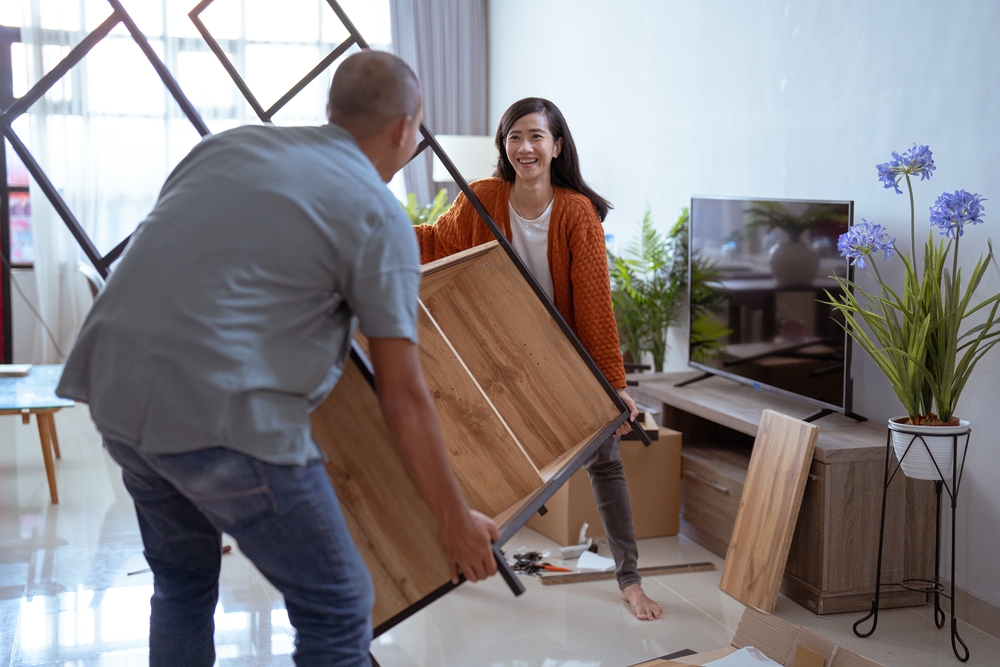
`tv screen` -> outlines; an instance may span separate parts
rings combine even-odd
[[[691,202],[689,230],[690,365],[709,373],[721,375],[765,389],[801,397],[824,409],[850,412],[850,340],[842,326],[843,317],[825,303],[827,291],[836,296],[842,290],[832,276],[851,277],[849,262],[838,253],[838,238],[852,223],[853,202],[694,197]]]

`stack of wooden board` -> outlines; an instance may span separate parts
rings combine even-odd
[[[451,464],[471,507],[496,518],[504,541],[579,467],[588,453],[626,418],[506,253],[495,241],[425,266],[420,296],[419,331],[422,366],[438,409]],[[373,622],[378,634],[449,589],[449,577],[435,522],[398,457],[380,413],[376,394],[362,367],[349,363],[338,386],[312,416],[313,437],[328,457],[327,468],[355,540],[373,576],[376,592]]]

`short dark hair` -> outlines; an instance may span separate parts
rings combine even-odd
[[[497,131],[495,143],[500,155],[494,175],[510,182],[515,181],[515,170],[506,153],[506,138],[514,124],[521,118],[532,113],[544,113],[554,141],[563,138],[563,146],[558,156],[551,161],[550,172],[552,184],[571,189],[587,197],[593,204],[602,223],[612,205],[587,185],[581,174],[577,150],[565,119],[557,106],[544,98],[530,97],[517,101],[508,108],[501,119]]]
[[[388,123],[401,117],[415,116],[422,101],[422,94],[420,84],[412,69],[401,59],[386,52],[366,50],[346,58],[337,68],[330,87],[328,108],[329,120],[363,137],[376,133]]]

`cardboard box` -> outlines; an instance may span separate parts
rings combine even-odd
[[[632,667],[682,667],[692,665],[703,665],[725,657],[744,647],[753,646],[773,660],[786,667],[880,667],[881,664],[842,648],[835,649],[834,642],[804,627],[795,626],[774,616],[751,607],[747,607],[731,643],[728,647],[670,660],[656,659],[638,664]]]
[[[679,530],[681,435],[678,431],[660,427],[658,438],[647,448],[638,440],[621,442],[620,447],[632,508],[636,539],[675,535]],[[545,505],[548,512],[543,516],[535,514],[527,525],[564,546],[578,543],[580,528],[585,521],[589,524],[588,535],[594,538],[605,534],[594,499],[591,484],[587,472],[580,468]]]

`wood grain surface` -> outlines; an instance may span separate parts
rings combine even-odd
[[[767,612],[773,612],[784,571],[814,451],[818,427],[770,410],[765,410],[762,415],[720,584],[720,588],[741,602]]]
[[[471,265],[423,300],[433,317],[537,467],[542,469],[569,449],[619,416],[618,409],[549,313],[499,246],[466,262]]]
[[[418,314],[421,360],[427,382],[438,412],[451,465],[471,507],[492,517],[497,516],[540,486],[542,480],[539,474],[461,361],[454,353],[428,313],[422,307]]]
[[[453,278],[471,266],[468,260],[474,259],[489,252],[500,245],[495,241],[425,264],[421,266],[422,278],[420,289],[420,299],[428,299],[439,289],[450,283]]]
[[[748,386],[720,377],[712,377],[684,387],[674,387],[676,383],[692,377],[693,373],[683,373],[630,375],[630,379],[638,379],[642,393],[687,412],[752,436],[756,435],[762,411],[768,409],[793,416],[805,417],[816,409],[802,401],[769,392],[757,391]],[[815,459],[827,463],[854,461],[883,461],[886,427],[884,422],[858,422],[839,414],[832,414],[818,421],[821,429],[816,446]]]
[[[381,415],[376,395],[353,363],[348,363],[342,378],[328,398],[312,414],[312,429],[314,440],[328,457],[326,466],[355,543],[360,550],[374,582],[376,597],[372,618],[374,627],[381,624],[449,582],[446,558],[438,539],[437,523],[406,471],[395,449]]]

